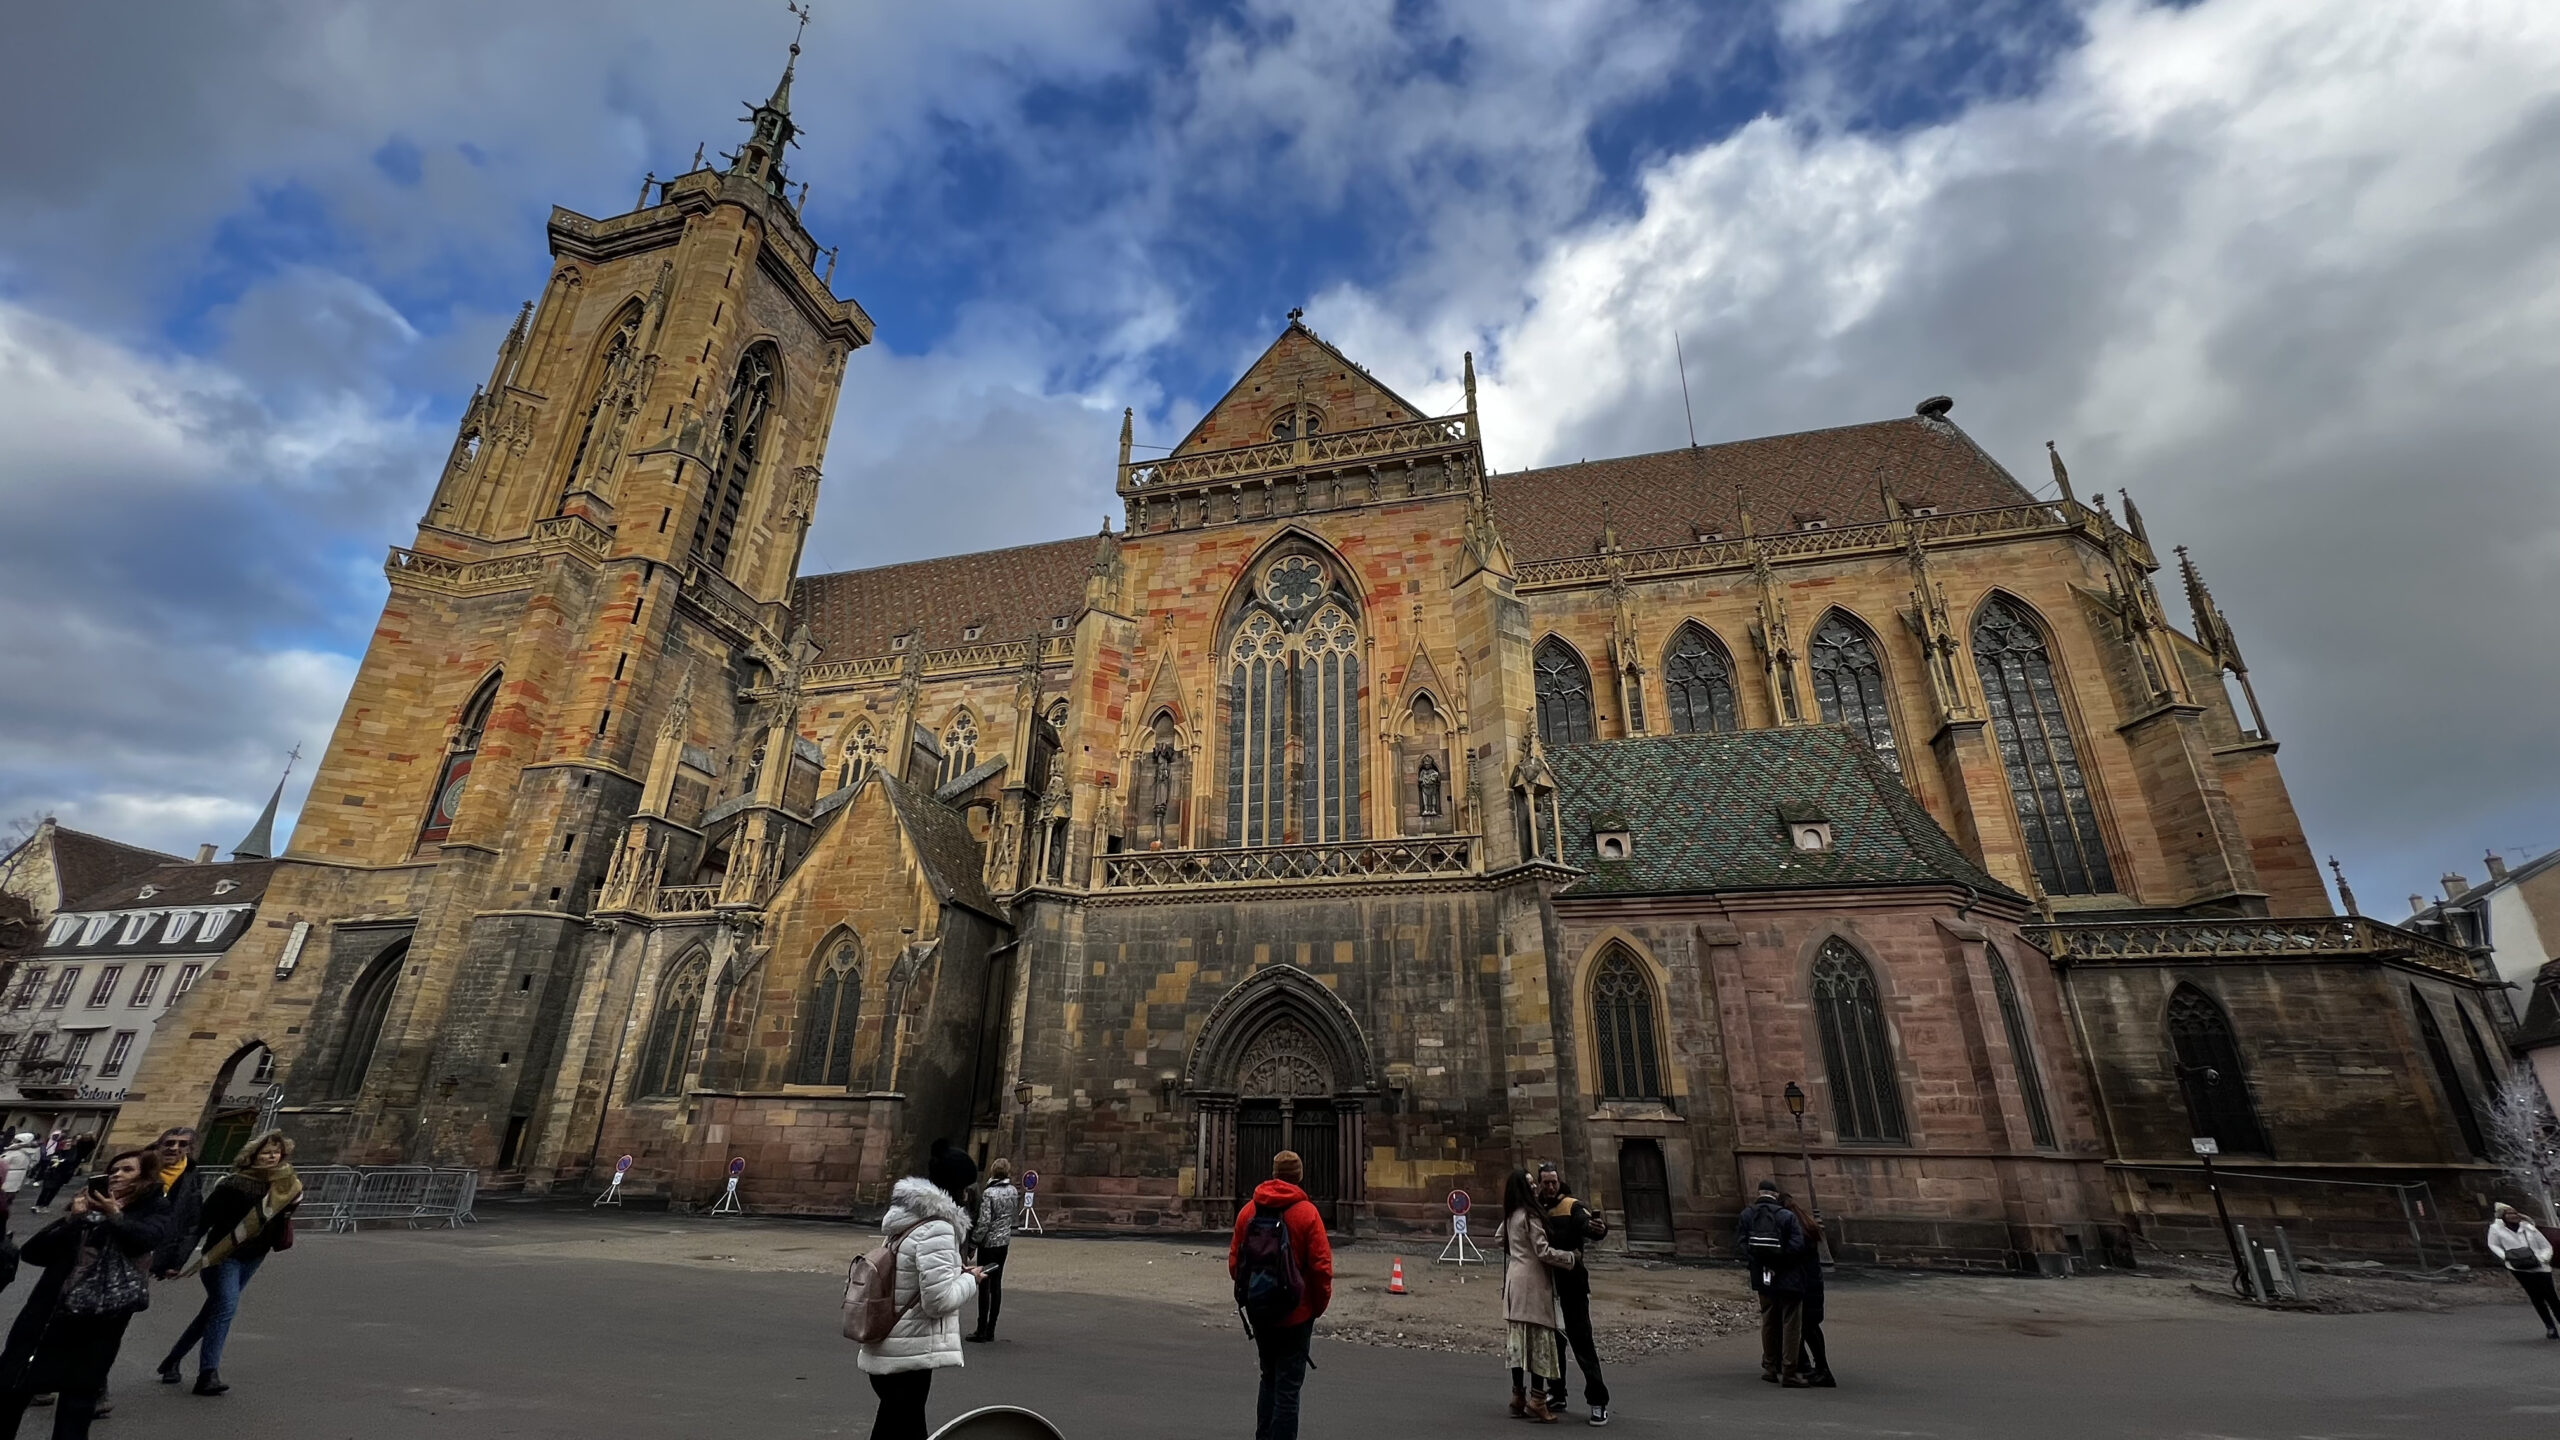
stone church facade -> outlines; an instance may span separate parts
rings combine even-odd
[[[1138,458],[1123,421],[1119,522],[1098,536],[832,575],[799,571],[836,399],[873,325],[828,285],[784,179],[790,71],[734,158],[652,186],[624,216],[551,216],[552,279],[505,340],[409,545],[391,552],[389,601],[253,933],[166,1024],[124,1113],[144,1128],[197,1114],[199,1081],[254,1045],[271,1049],[305,1146],[352,1161],[467,1164],[534,1188],[593,1188],[628,1153],[634,1189],[702,1203],[736,1157],[751,1207],[828,1213],[876,1203],[937,1136],[1039,1168],[1051,1222],[1110,1229],[1217,1225],[1284,1146],[1348,1230],[1438,1227],[1452,1189],[1487,1196],[1513,1166],[1562,1158],[1640,1248],[1709,1252],[1760,1175],[1809,1183],[1851,1254],[2022,1268],[2126,1253],[2128,1229],[2192,1214],[2192,1198],[2121,1167],[2184,1165],[2183,1134],[2255,1131],[2266,1161],[2469,1175],[2447,1079],[2484,1094],[2491,1054],[2475,1044],[2407,1110],[2369,1103],[2425,1074],[2420,1016],[2473,1027],[2479,984],[2460,952],[2332,911],[2229,626],[2189,566],[2190,628],[2171,625],[2153,582],[2162,561],[2132,504],[2034,495],[1958,428],[1943,397],[1871,424],[1500,475],[1486,467],[1471,361],[1460,411],[1429,415],[1295,319],[1167,456]],[[2320,1054],[2405,1053],[2395,1079],[2342,1089]]]

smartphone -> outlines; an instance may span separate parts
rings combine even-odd
[[[110,1186],[110,1178],[104,1174],[91,1177],[87,1182],[86,1187],[90,1193],[103,1197],[108,1194]]]

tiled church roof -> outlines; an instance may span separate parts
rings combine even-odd
[[[887,655],[894,636],[916,631],[915,646],[930,650],[960,645],[967,626],[982,625],[981,642],[1018,641],[1032,634],[1050,635],[1055,617],[1079,615],[1096,541],[1087,537],[866,569],[801,577],[795,588],[792,607],[828,660]]]
[[[1694,543],[1700,530],[1740,537],[1739,494],[1746,497],[1760,533],[1797,529],[1807,517],[1835,525],[1886,520],[1879,485],[1889,487],[1901,504],[1951,511],[2024,503],[2031,498],[2017,480],[1950,422],[1913,417],[1489,476],[1496,523],[1516,560],[1533,561],[1592,554],[1600,544],[1604,524],[1615,524],[1622,547],[1633,549]]]
[[[1873,752],[1842,726],[1813,726],[1731,733],[1634,737],[1550,751],[1563,819],[1563,860],[1588,873],[1562,894],[1670,894],[1819,887],[1957,883],[2000,897],[2024,902],[1969,859]],[[1798,853],[1778,812],[1780,806],[1805,807],[1832,826],[1834,845],[1829,854]],[[1598,820],[1621,817],[1632,838],[1629,859],[1603,862],[1596,857],[1593,835]]]
[[[57,887],[66,908],[105,888],[159,866],[182,863],[180,858],[57,825],[53,830],[54,860]]]

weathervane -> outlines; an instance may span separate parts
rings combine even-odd
[[[800,50],[799,42],[811,17],[812,12],[809,7],[796,0],[790,0],[786,7],[789,12],[797,17],[799,24],[791,50],[795,56]]]

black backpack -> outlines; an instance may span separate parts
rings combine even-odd
[[[1745,1247],[1754,1260],[1766,1264],[1773,1264],[1784,1258],[1787,1248],[1783,1219],[1787,1212],[1773,1204],[1756,1204],[1753,1208],[1749,1226],[1745,1233]]]
[[[1278,1208],[1258,1205],[1245,1233],[1240,1252],[1241,1262],[1235,1282],[1237,1304],[1257,1321],[1275,1321],[1296,1308],[1305,1290],[1287,1226],[1287,1214],[1299,1201],[1289,1206]]]

